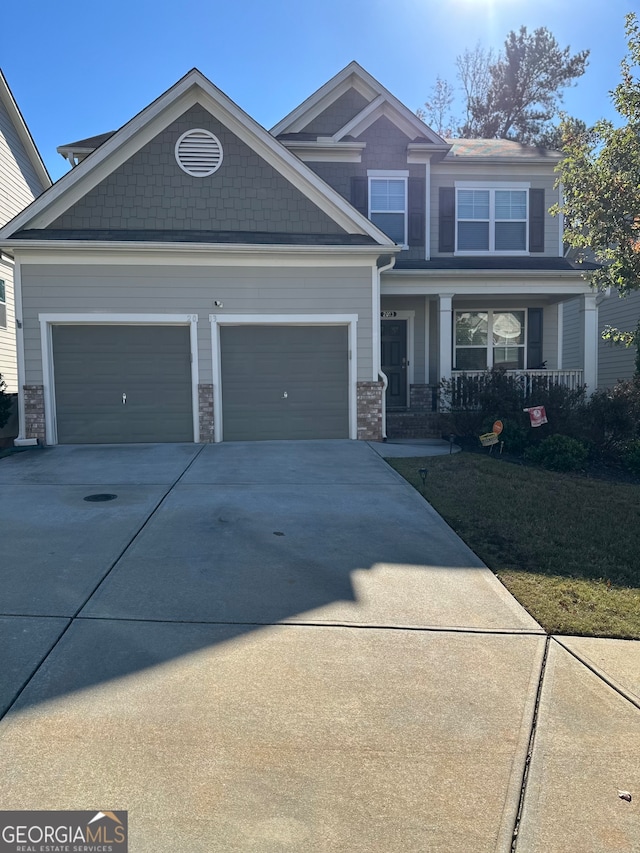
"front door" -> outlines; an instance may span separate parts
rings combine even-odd
[[[381,340],[382,370],[388,379],[388,386],[386,392],[386,408],[405,408],[407,404],[407,320],[383,319],[381,323]]]

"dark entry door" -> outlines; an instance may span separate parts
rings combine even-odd
[[[381,340],[382,370],[388,378],[388,385],[386,393],[386,404],[388,408],[402,408],[407,406],[407,320],[381,320]]]

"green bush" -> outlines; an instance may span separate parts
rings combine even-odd
[[[555,384],[548,376],[525,377],[521,374],[507,373],[503,368],[495,368],[478,375],[455,374],[450,380],[443,380],[440,387],[441,406],[448,414],[453,431],[459,436],[476,438],[483,432],[488,432],[496,419],[502,420],[505,428],[501,438],[505,443],[505,450],[517,454],[522,453],[526,447],[537,444],[552,433],[573,433],[581,421],[585,395],[584,387],[574,390]],[[522,410],[535,406],[544,406],[549,423],[533,430],[530,425],[529,415]]]
[[[12,396],[6,392],[6,384],[0,373],[0,429],[6,425],[9,419],[12,405]]]
[[[619,380],[613,388],[597,391],[591,397],[585,407],[584,418],[578,435],[592,442],[597,451],[606,458],[619,461],[624,454],[627,445],[640,437],[640,377],[636,376],[630,380]]]
[[[640,477],[640,439],[636,439],[627,443],[622,450],[621,455],[621,460],[624,467],[636,476]]]
[[[582,442],[569,436],[558,434],[554,434],[542,440],[538,446],[528,448],[525,452],[525,460],[555,471],[574,471],[582,469],[586,463],[589,453],[587,446]]]

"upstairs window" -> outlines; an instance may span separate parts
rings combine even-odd
[[[511,254],[528,252],[528,189],[524,187],[510,188],[475,188],[458,186],[456,190],[456,251],[462,253],[500,253]]]
[[[382,177],[369,177],[369,217],[372,222],[400,246],[407,247],[407,177],[390,175]]]

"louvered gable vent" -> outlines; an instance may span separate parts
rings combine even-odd
[[[181,135],[176,144],[175,149],[176,160],[181,169],[191,176],[198,177],[205,177],[214,173],[221,165],[223,158],[223,150],[219,139],[212,133],[204,129],[192,129]]]

